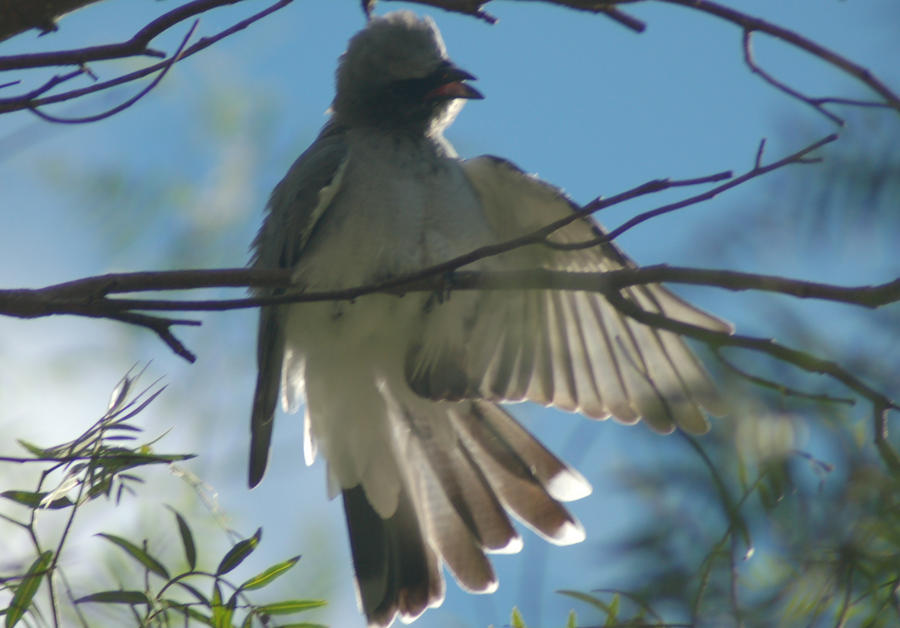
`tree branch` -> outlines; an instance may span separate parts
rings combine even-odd
[[[745,41],[748,41],[749,33],[756,31],[762,32],[809,53],[836,67],[859,80],[884,98],[883,104],[900,112],[900,97],[867,69],[823,46],[792,31],[762,19],[735,10],[720,4],[706,0],[657,0],[657,1],[677,5],[716,16],[739,26],[743,29]],[[811,105],[810,101],[799,94],[779,88]],[[751,64],[751,70],[757,73]]]
[[[345,289],[228,299],[183,300],[179,299],[126,299],[108,296],[113,294],[167,290],[246,287],[253,288],[293,288],[290,270],[228,269],[120,273],[86,278],[36,289],[0,290],[0,315],[22,318],[34,318],[62,314],[96,317],[110,317],[133,311],[222,311],[272,305],[329,301],[349,301],[373,293],[400,294],[443,290],[558,290],[595,292],[607,295],[635,285],[672,283],[711,287],[734,291],[752,290],[789,295],[799,298],[823,300],[873,309],[900,302],[900,278],[878,285],[842,286],[774,276],[723,270],[655,265],[604,272],[575,272],[538,269],[507,271],[458,271],[451,274],[433,271],[434,267],[392,279]],[[178,324],[197,324],[193,321],[177,321]]]
[[[709,0],[655,0],[659,2],[677,5],[712,15],[741,27],[744,33],[743,44],[745,61],[750,70],[781,91],[811,106],[837,124],[843,125],[842,119],[822,107],[826,103],[868,107],[888,107],[900,112],[900,97],[869,70],[825,47],[795,32],[770,22]],[[753,60],[750,44],[750,35],[757,30],[811,54],[859,80],[882,97],[885,102],[873,102],[831,97],[811,98],[779,81],[759,67]],[[643,22],[622,12],[617,5],[647,2],[651,0],[540,0],[547,4],[603,14],[636,32],[642,32],[646,26]],[[485,18],[480,8],[490,0],[409,0],[415,3],[439,7],[449,11]],[[371,6],[375,0],[364,0],[364,4]]]
[[[253,23],[290,4],[294,0],[279,0],[268,7],[240,21],[212,36],[204,37],[183,51],[176,59],[170,58],[121,76],[85,87],[45,96],[52,89],[76,77],[88,72],[85,67],[60,75],[55,76],[36,88],[23,94],[6,98],[0,98],[0,114],[20,110],[36,110],[37,108],[70,100],[101,91],[139,79],[159,71],[164,71],[175,62],[185,59],[226,37],[242,30]],[[186,16],[179,15],[168,17],[173,13],[186,7],[198,8],[197,1],[164,15],[155,22],[166,19],[173,21],[167,28],[183,20]],[[244,0],[201,0],[209,5],[205,10],[227,4],[233,4]],[[66,51],[72,53],[78,51]]]
[[[186,45],[198,25],[199,20],[195,20],[174,54],[166,61],[162,70],[149,84],[135,95],[123,102],[103,112],[78,118],[67,118],[51,115],[34,108],[32,112],[46,121],[58,123],[75,124],[95,122],[112,116],[130,107],[140,100],[157,86],[177,61],[181,59]]]
[[[875,440],[880,449],[886,445],[885,440],[887,433],[887,411],[900,409],[896,402],[871,387],[836,363],[783,345],[772,339],[762,338],[718,332],[678,321],[657,313],[645,311],[617,292],[604,293],[611,304],[624,314],[637,321],[657,329],[667,330],[685,337],[693,338],[709,345],[715,349],[726,347],[737,347],[765,354],[808,372],[827,375],[872,403]]]
[[[94,61],[105,60],[144,55],[164,58],[166,54],[148,48],[149,43],[160,34],[184,20],[218,7],[237,3],[244,0],[194,0],[168,12],[144,26],[130,39],[124,42],[67,50],[30,54],[0,56],[0,71],[50,66],[79,65]]]
[[[0,42],[18,34],[37,27],[44,33],[57,30],[56,20],[63,15],[98,1],[99,0],[0,0],[0,14],[4,18],[0,23]]]

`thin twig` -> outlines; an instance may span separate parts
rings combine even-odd
[[[887,105],[900,113],[900,97],[867,69],[834,52],[823,46],[792,31],[757,17],[742,13],[731,8],[708,0],[658,0],[656,1],[677,5],[716,16],[740,26],[744,31],[757,31],[765,33],[809,53],[838,68],[861,81],[884,98]]]
[[[672,319],[667,316],[644,310],[618,293],[605,293],[607,300],[622,313],[637,321],[654,328],[667,330],[706,343],[714,349],[722,347],[737,347],[762,353],[811,373],[827,375],[871,402],[876,426],[875,440],[877,444],[885,444],[887,415],[887,410],[900,410],[900,406],[890,399],[835,363],[778,343],[774,340],[714,331]]]
[[[0,99],[0,113],[40,107],[77,98],[139,79],[162,70],[170,62],[166,60],[115,78],[83,88],[75,89],[49,96],[37,97],[36,91],[42,94],[46,91],[43,87],[23,95]],[[246,28],[253,23],[290,4],[294,0],[279,0],[268,7],[240,21],[212,36],[202,38],[180,54],[179,62],[212,45],[220,40]],[[63,77],[67,80],[76,75],[74,74]],[[63,80],[56,80],[53,86],[58,85]]]
[[[436,7],[451,12],[472,16],[491,24],[497,23],[497,18],[480,9],[483,5],[488,3],[491,0],[414,0],[416,3]]]
[[[193,0],[168,12],[144,26],[129,40],[115,44],[108,44],[77,49],[18,55],[0,56],[0,71],[51,66],[78,65],[93,61],[109,60],[140,55],[164,58],[166,54],[148,48],[149,43],[160,34],[184,20],[219,7],[236,3],[242,0]]]
[[[754,59],[752,48],[752,37],[753,31],[745,29],[743,33],[743,52],[745,62],[752,72],[756,74],[771,85],[790,96],[807,104],[823,115],[830,119],[838,125],[843,127],[846,123],[843,119],[824,108],[821,101],[811,98],[803,94],[786,84],[780,81],[759,66]]]
[[[566,244],[551,244],[555,248],[569,250],[574,250],[594,247],[617,238],[625,232],[646,221],[666,213],[672,212],[713,198],[728,190],[767,173],[793,163],[807,163],[805,159],[806,155],[827,144],[838,140],[838,135],[831,134],[796,152],[766,166],[762,166],[757,162],[751,170],[703,193],[639,214],[606,234],[585,242]],[[757,156],[762,155],[758,150]]]
[[[130,107],[140,100],[157,86],[176,62],[180,59],[186,45],[200,21],[196,19],[174,54],[169,58],[161,71],[147,86],[132,97],[121,103],[103,112],[89,116],[77,118],[64,118],[45,113],[37,108],[31,108],[32,113],[45,120],[50,122],[70,124],[75,124],[95,122],[112,116]]]
[[[840,397],[836,397],[825,394],[810,393],[789,387],[782,383],[770,380],[750,373],[740,368],[722,354],[718,348],[713,350],[715,357],[729,370],[756,385],[774,390],[782,396],[799,398],[819,402],[842,404],[850,406],[855,405],[855,400],[851,398]]]

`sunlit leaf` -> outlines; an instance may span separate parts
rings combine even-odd
[[[511,624],[512,628],[526,628],[526,626],[520,612],[517,607],[513,607],[511,614]]]
[[[288,600],[269,604],[259,607],[259,611],[267,614],[274,615],[288,614],[295,613],[326,606],[327,602],[324,600]]]
[[[221,561],[216,571],[216,575],[222,575],[228,573],[239,565],[257,546],[261,538],[262,528],[259,528],[252,537],[243,540],[234,545],[226,554]]]
[[[252,577],[243,583],[239,588],[242,590],[249,590],[261,588],[283,574],[296,564],[300,558],[299,555],[274,565],[262,572]]]
[[[217,581],[214,586],[212,600],[212,621],[215,628],[230,628],[233,614],[233,609],[227,607],[222,604],[221,590]]]
[[[38,556],[30,566],[25,575],[17,587],[10,603],[6,616],[6,628],[11,628],[16,625],[28,609],[41,584],[42,580],[46,574],[53,557],[53,551],[45,551]]]
[[[69,498],[64,496],[53,500],[46,504],[42,503],[49,493],[45,492],[12,491],[0,492],[0,496],[31,508],[36,508],[59,509],[69,507],[74,504]]]
[[[52,450],[41,448],[29,442],[22,439],[17,439],[18,444],[21,446],[34,456],[39,458],[50,457],[54,457]]]

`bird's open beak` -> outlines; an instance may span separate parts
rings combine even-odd
[[[425,100],[478,99],[484,99],[483,95],[473,87],[464,81],[475,80],[473,75],[451,64],[447,64],[435,73],[434,80],[437,86],[425,94]]]

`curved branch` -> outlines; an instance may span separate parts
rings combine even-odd
[[[844,126],[845,122],[842,118],[825,109],[820,99],[819,100],[811,98],[803,94],[786,84],[780,81],[759,66],[756,62],[753,54],[752,41],[753,30],[745,29],[743,33],[743,47],[744,61],[751,71],[759,76],[769,84],[792,97],[805,103],[840,126]]]
[[[168,12],[144,26],[130,39],[124,42],[67,50],[6,56],[0,56],[0,71],[50,66],[79,65],[90,62],[142,55],[164,58],[166,54],[148,48],[149,43],[160,34],[182,21],[215,8],[243,1],[244,0],[194,0]]]
[[[22,95],[6,98],[0,98],[0,114],[26,109],[33,110],[40,107],[70,100],[101,91],[136,80],[163,70],[173,62],[170,58],[112,79],[82,88],[74,89],[49,96],[42,96],[51,89],[86,72],[84,67],[60,76],[55,76],[41,86]],[[176,61],[181,61],[212,45],[220,40],[246,28],[253,23],[290,4],[294,0],[279,0],[268,7],[240,21],[212,36],[204,37],[183,51]],[[231,0],[229,4],[243,0]]]
[[[869,70],[823,46],[790,30],[757,17],[746,14],[709,0],[656,0],[660,2],[674,4],[719,17],[741,27],[746,34],[755,31],[762,32],[809,53],[838,68],[859,80],[884,98],[886,105],[900,112],[900,97],[889,88]],[[804,100],[799,94],[794,96]]]
[[[888,107],[900,112],[900,97],[869,70],[825,47],[795,32],[773,23],[708,0],[656,0],[665,3],[678,5],[714,16],[739,26],[744,32],[744,56],[749,68],[779,90],[810,105],[836,123],[844,124],[839,117],[824,109],[821,105],[830,103],[869,107]],[[813,55],[859,80],[883,98],[884,103],[838,98],[809,98],[787,85],[778,81],[753,62],[749,46],[750,36],[755,31],[762,32]],[[604,14],[608,17],[637,32],[642,32],[646,24],[618,10],[619,5],[646,2],[650,0],[541,0],[547,4]],[[480,8],[490,0],[410,0],[415,3],[439,7],[449,11],[486,18]],[[364,5],[372,6],[375,0],[364,0]]]
[[[70,124],[74,124],[95,122],[112,116],[130,107],[140,100],[157,86],[177,61],[181,59],[186,45],[200,21],[196,19],[174,54],[168,59],[160,73],[143,89],[127,100],[101,113],[78,118],[64,118],[45,113],[36,108],[31,109],[32,113],[45,120],[50,122]]]

